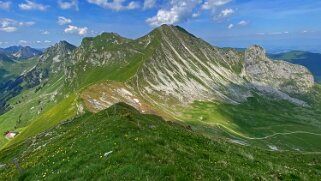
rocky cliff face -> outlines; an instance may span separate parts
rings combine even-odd
[[[272,87],[276,89],[286,93],[293,94],[306,93],[311,89],[314,84],[314,79],[312,75],[308,70],[308,69],[300,65],[292,64],[282,61],[273,61],[266,57],[265,52],[263,48],[255,45],[247,49],[245,52],[244,70],[246,78],[255,86],[259,86]]]

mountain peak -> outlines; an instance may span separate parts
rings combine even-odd
[[[265,50],[264,48],[260,46],[255,44],[256,45],[253,45],[246,49],[245,54],[245,55],[247,58],[247,60],[265,60],[267,59]]]
[[[164,24],[162,25],[157,28],[155,28],[155,30],[159,30],[165,32],[170,33],[174,31],[181,32],[189,35],[195,37],[195,36],[183,28],[177,25],[172,25]]]
[[[62,41],[61,41],[57,43],[51,47],[46,50],[46,52],[51,51],[60,52],[64,51],[68,51],[70,52],[76,48],[77,47],[64,40]]]
[[[99,35],[95,37],[87,37],[82,40],[81,44],[82,48],[83,46],[90,47],[94,47],[98,48],[99,47],[103,47],[106,45],[119,45],[131,41],[130,39],[123,37],[120,35],[116,33],[112,32],[104,32]]]

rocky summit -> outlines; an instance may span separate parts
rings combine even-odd
[[[77,61],[73,60],[75,68],[71,70],[78,70],[73,77],[98,69],[96,67],[106,67],[118,64],[122,66],[139,63],[140,67],[124,80],[123,88],[144,99],[144,101],[152,104],[157,103],[158,105],[167,109],[169,105],[177,106],[188,105],[197,100],[210,101],[221,101],[234,104],[246,101],[248,97],[253,97],[253,92],[287,100],[300,105],[307,105],[304,101],[300,100],[300,96],[309,92],[312,88],[314,84],[313,76],[305,67],[281,61],[276,61],[268,59],[263,48],[256,45],[249,47],[244,53],[240,53],[232,49],[223,49],[212,46],[203,40],[196,37],[180,27],[175,26],[163,25],[145,36],[136,40],[131,40],[123,41],[122,45],[116,44],[105,49],[99,48],[93,48],[93,44],[97,44],[98,42],[111,40],[100,38],[104,35],[95,38],[88,49],[93,50],[90,57],[105,57],[101,62],[99,58],[93,59],[97,62],[91,62],[91,58],[87,59],[81,58]],[[110,98],[106,97],[91,101],[103,106],[97,106],[101,109],[104,109],[117,101],[118,96],[120,101],[124,97],[121,93]],[[75,52],[78,54],[80,50],[86,50],[85,45],[81,45],[81,49]],[[131,104],[134,103],[129,99],[127,103]],[[123,54],[118,53],[124,48]],[[76,67],[78,65],[82,66],[82,68]],[[88,63],[81,63],[86,60]],[[108,55],[109,59],[104,56]],[[104,95],[103,91],[100,95]]]

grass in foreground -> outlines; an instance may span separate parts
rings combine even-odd
[[[14,145],[0,152],[0,164],[5,164],[4,168],[0,170],[0,179],[5,180],[317,180],[321,178],[321,154],[302,154],[291,152],[275,152],[233,144],[220,139],[208,139],[183,126],[170,122],[166,122],[154,115],[144,115],[124,104],[120,103],[96,114],[87,113],[81,117],[52,129],[22,143]],[[12,162],[12,158],[18,158],[24,170],[24,174],[19,174]],[[113,152],[106,156],[109,151]]]

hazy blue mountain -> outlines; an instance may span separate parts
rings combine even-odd
[[[32,57],[41,55],[42,53],[42,51],[35,49],[29,46],[11,46],[4,49],[5,53],[9,54],[14,57],[18,59],[27,59]]]

